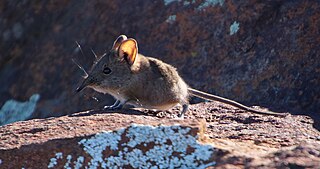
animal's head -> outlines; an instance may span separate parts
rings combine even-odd
[[[138,54],[138,48],[136,40],[129,38],[129,39],[124,35],[120,35],[114,42],[112,47],[108,54],[100,58],[96,61],[81,85],[77,89],[77,93],[86,87],[90,87],[99,92],[106,93],[110,92],[117,91],[122,88],[129,84],[132,77],[131,67],[134,63]]]

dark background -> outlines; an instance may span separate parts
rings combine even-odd
[[[38,93],[41,97],[32,118],[42,118],[52,116],[58,116],[100,107],[113,102],[110,96],[99,94],[88,89],[79,94],[75,94],[75,89],[81,80],[82,72],[71,62],[71,58],[75,58],[88,70],[94,59],[91,48],[99,55],[109,50],[115,38],[121,34],[134,38],[138,41],[140,53],[158,58],[175,66],[189,85],[194,88],[238,101],[250,106],[255,105],[266,107],[274,111],[308,115],[315,119],[317,128],[319,129],[320,87],[320,30],[320,1],[268,1],[250,0],[246,1],[230,0],[193,0],[189,1],[185,0],[156,0],[152,1],[138,0],[108,0],[94,1],[64,0],[45,1],[29,0],[1,0],[0,8],[0,106],[10,99],[22,101],[28,100],[31,95]],[[231,35],[230,26],[235,22],[239,23],[239,30]],[[81,44],[84,55],[77,49],[76,40]],[[91,97],[97,97],[97,101]]]

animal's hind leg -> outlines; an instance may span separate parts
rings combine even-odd
[[[122,103],[118,100],[116,100],[116,101],[113,105],[109,106],[105,106],[104,109],[114,110],[115,109],[121,109],[123,105],[124,104],[120,104]]]
[[[182,106],[182,110],[178,116],[179,117],[183,118],[185,113],[187,112],[189,105],[190,104],[183,104]]]

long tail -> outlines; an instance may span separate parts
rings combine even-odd
[[[255,113],[259,114],[268,115],[281,116],[285,116],[288,114],[272,112],[268,111],[260,111],[249,107],[239,103],[232,100],[231,100],[221,97],[211,94],[206,93],[192,88],[188,88],[188,92],[192,95],[200,98],[208,100],[217,101],[228,104],[241,109],[244,110]]]

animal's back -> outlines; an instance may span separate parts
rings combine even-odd
[[[188,103],[188,96],[187,85],[182,79],[174,67],[157,59],[150,57],[146,57],[142,55],[139,55],[140,61],[139,69],[134,75],[131,88],[127,93],[132,99],[136,101],[135,105],[147,108],[165,110],[175,106],[179,103]]]

